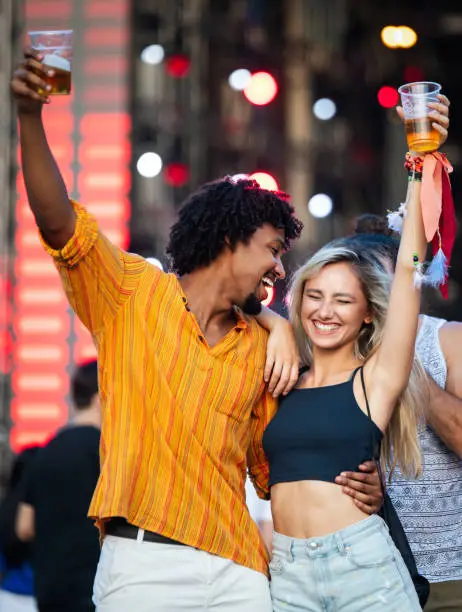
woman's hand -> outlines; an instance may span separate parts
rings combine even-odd
[[[437,97],[440,102],[432,102],[427,105],[432,109],[430,116],[433,119],[432,126],[437,130],[440,135],[440,147],[446,142],[448,136],[449,118],[449,113],[450,101],[444,94],[438,94]],[[396,109],[400,118],[404,121],[403,107],[399,106]]]
[[[273,319],[267,346],[267,356],[264,374],[264,380],[269,383],[268,388],[269,392],[273,394],[273,397],[277,397],[282,394],[285,395],[292,389],[298,380],[299,364],[299,356],[291,323],[282,317],[275,315],[278,318]]]

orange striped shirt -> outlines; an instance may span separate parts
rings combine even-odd
[[[132,524],[232,560],[261,572],[267,573],[267,554],[257,527],[249,515],[245,501],[246,465],[261,497],[268,494],[268,467],[261,443],[264,429],[275,412],[276,403],[267,392],[263,380],[267,334],[253,319],[239,315],[235,327],[215,346],[209,348],[194,316],[189,310],[180,284],[174,275],[164,273],[141,257],[117,249],[98,229],[96,220],[74,202],[77,219],[75,234],[63,249],[55,250],[44,244],[56,263],[68,298],[74,310],[92,334],[98,349],[100,395],[102,404],[101,473],[88,514],[99,520],[115,516],[125,517]]]

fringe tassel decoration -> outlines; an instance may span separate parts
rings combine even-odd
[[[423,280],[424,284],[434,287],[438,287],[446,282],[448,274],[448,261],[440,245],[440,247],[438,251],[427,268]]]
[[[403,221],[406,213],[406,203],[401,203],[397,211],[391,211],[387,214],[388,224],[389,228],[394,231],[401,234],[403,225]]]

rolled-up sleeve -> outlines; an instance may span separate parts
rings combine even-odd
[[[53,259],[60,275],[65,292],[72,307],[83,323],[93,335],[97,335],[134,291],[147,264],[142,257],[127,253],[110,242],[99,229],[96,219],[79,204],[71,201],[76,215],[76,224],[74,234],[62,249],[53,249],[41,233],[41,241],[45,249]]]
[[[263,447],[262,441],[264,432],[266,427],[275,414],[277,407],[277,401],[266,390],[261,399],[253,409],[250,426],[251,426],[251,434],[250,443],[247,454],[247,462],[249,477],[253,484],[257,494],[262,499],[270,499],[269,482],[269,465]]]

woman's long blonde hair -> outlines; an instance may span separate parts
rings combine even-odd
[[[349,264],[359,279],[373,319],[370,324],[363,324],[354,346],[354,353],[356,358],[365,362],[376,352],[381,343],[387,311],[391,279],[380,259],[365,247],[359,252],[355,249],[335,245],[335,242],[327,245],[315,253],[297,272],[293,278],[289,295],[289,311],[301,359],[302,365],[310,367],[314,359],[311,344],[303,327],[301,316],[302,301],[306,281],[314,277],[326,266],[334,263],[345,262]],[[418,428],[425,403],[428,399],[428,385],[425,372],[419,360],[415,357],[408,385],[402,394],[394,411],[382,443],[381,458],[384,466],[391,476],[397,464],[405,477],[414,478],[421,474],[422,462],[418,433]]]

